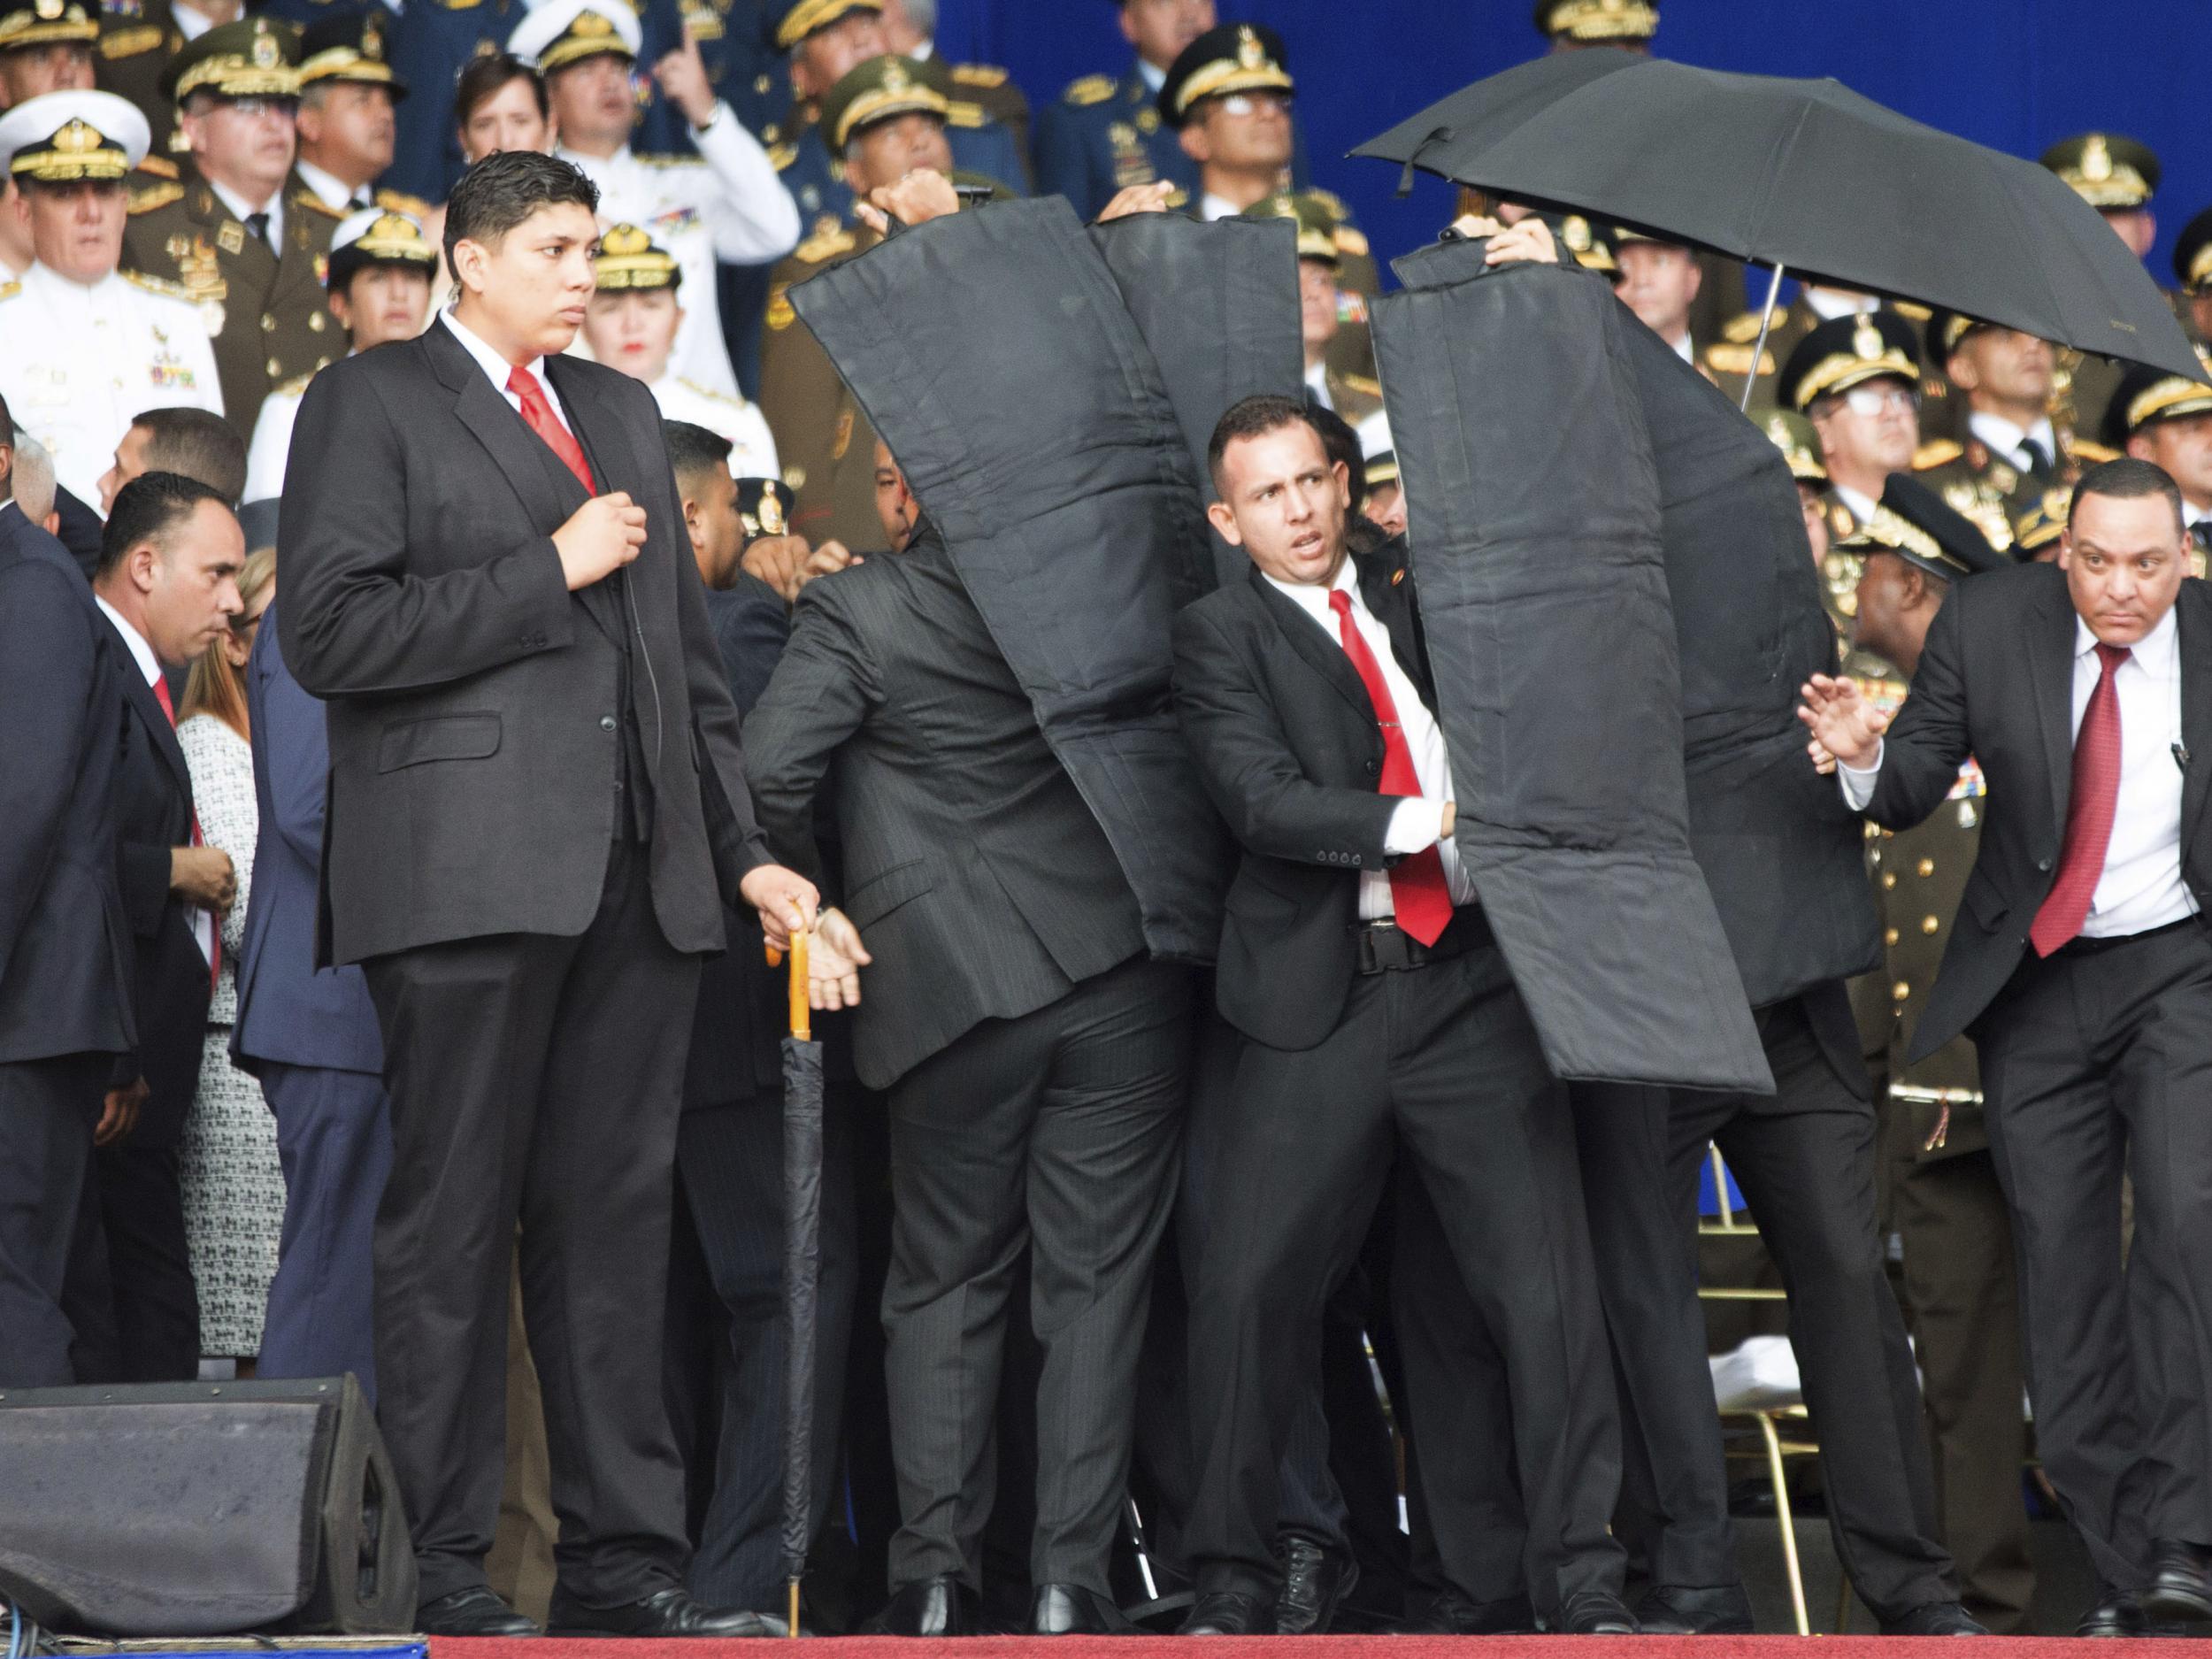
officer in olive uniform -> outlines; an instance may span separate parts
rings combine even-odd
[[[2122,241],[2139,257],[2147,256],[2156,238],[2156,222],[2150,207],[2162,173],[2155,153],[2135,140],[2115,134],[2088,133],[2062,141],[2043,153],[2039,162],[2101,212]],[[2052,400],[2052,419],[2069,427],[2087,428],[2107,406],[2124,369],[2115,361],[2062,349]]]
[[[96,86],[130,101],[147,119],[151,137],[151,156],[166,161],[184,147],[177,133],[175,104],[161,90],[161,81],[172,58],[185,45],[185,37],[169,0],[106,0],[100,12],[95,66]]]
[[[1797,413],[1755,405],[1746,413],[1781,453],[1797,486],[1815,566],[1824,571],[1832,543],[1825,497],[1831,482],[1822,457],[1818,436],[1809,422]]]
[[[2116,457],[2117,450],[2078,438],[2071,427],[2044,416],[2025,427],[1997,407],[1993,392],[1978,386],[1960,392],[1968,414],[1964,438],[1925,442],[1914,458],[1914,471],[1955,510],[1969,518],[1992,546],[2001,552],[2012,546],[2015,519],[2038,504],[2051,489],[2070,489],[2086,466]],[[1946,310],[1932,314],[1925,332],[1928,361],[1948,378],[1955,375],[1958,355],[1978,338],[1996,332],[1991,325]]]
[[[0,110],[48,90],[82,89],[91,85],[93,47],[98,37],[97,0],[0,0]]]
[[[331,237],[342,219],[294,171],[265,211],[266,225],[249,225],[265,214],[236,212],[196,164],[182,180],[164,188],[134,195],[125,240],[126,265],[180,285],[199,306],[214,341],[226,417],[249,443],[262,400],[272,388],[323,367],[347,349],[326,304],[325,280]],[[175,56],[165,78],[165,89],[180,109],[202,97],[296,102],[298,91],[298,35],[292,26],[257,17],[209,30]]]
[[[2130,369],[2115,390],[2100,433],[2114,450],[2161,465],[2175,480],[2182,494],[2185,521],[2193,539],[2192,575],[2206,575],[2208,550],[2212,550],[2212,456],[2206,444],[2212,436],[2212,386],[2139,365]],[[2212,348],[2197,348],[2208,378],[2212,378]]]
[[[1343,256],[1340,238],[1342,231],[1333,200],[1318,192],[1283,192],[1268,196],[1239,217],[1256,221],[1288,219],[1295,226],[1302,289],[1310,287],[1315,291],[1302,295],[1306,303],[1304,375],[1309,396],[1335,412],[1355,429],[1382,409],[1381,388],[1373,378],[1339,369],[1332,349],[1342,329],[1340,288]]]
[[[1918,827],[1895,833],[1869,826],[1868,861],[1886,944],[1884,971],[1854,987],[1881,1119],[1889,1214],[1903,1244],[1903,1300],[1916,1349],[1938,1494],[1941,1539],[1953,1555],[1967,1609],[1998,1634],[2022,1631],[2034,1587],[2020,1476],[2026,1456],[2020,1321],[2010,1221],[1989,1149],[1973,1043],[1962,1036],[1916,1065],[1904,1063],[1917,1018],[1933,983],[1978,852],[1985,787],[1970,760],[1946,803]],[[1893,478],[1875,515],[1845,546],[1864,561],[1854,630],[1858,644],[1910,678],[1935,613],[1952,583],[2011,563],[1918,479]],[[1905,684],[1888,679],[1862,687],[1886,710],[1903,701]]]
[[[2176,312],[2193,342],[2200,344],[2212,340],[2212,207],[2197,213],[2185,227],[2175,246],[2173,265],[2178,286],[2173,296]]]
[[[311,23],[302,31],[300,82],[303,96],[316,86],[349,84],[381,88],[395,111],[395,133],[410,119],[434,119],[427,110],[402,113],[399,108],[411,91],[392,70],[384,48],[395,19],[380,5],[327,15]],[[330,208],[347,214],[372,207],[422,220],[431,210],[425,200],[392,188],[376,187],[373,178],[355,184],[311,164],[303,138],[298,170]]]

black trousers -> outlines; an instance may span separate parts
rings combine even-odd
[[[893,1261],[882,1302],[893,1445],[903,1521],[889,1551],[894,1586],[945,1572],[979,1585],[979,1546],[995,1486],[995,1421],[1008,1302],[1025,1248],[1029,1252],[1032,1325],[1043,1356],[1036,1402],[1038,1480],[1031,1578],[1108,1592],[1108,1561],[1128,1477],[1138,1353],[1142,1342],[1153,1257],[1171,1207],[1192,1055],[1191,977],[1187,970],[1135,958],[1020,1019],[987,1021],[906,1073],[888,1092],[894,1211]]]
[[[1582,1090],[1579,1126],[1601,1285],[1623,1376],[1627,1455],[1622,1529],[1658,1583],[1710,1587],[1740,1582],[1727,1518],[1725,1476],[1694,1275],[1696,1192],[1709,1143],[1717,1142],[1784,1281],[1806,1402],[1819,1445],[1832,1532],[1839,1559],[1862,1601],[1885,1620],[1957,1594],[1938,1532],[1915,1364],[1885,1270],[1875,1221],[1876,1123],[1871,1105],[1845,1086],[1825,1057],[1802,997],[1759,1010],[1760,1030],[1778,1089],[1773,1097],[1673,1091],[1662,1122],[1651,1090]],[[1843,997],[1839,984],[1809,996]]]
[[[727,1345],[716,1367],[720,1398],[713,1485],[687,1581],[693,1594],[707,1606],[779,1607],[784,1579],[780,1543],[787,1334],[783,1303],[785,1226],[782,1095],[768,1092],[741,1102],[687,1112],[679,1125],[677,1165],[692,1224],[713,1290],[727,1318]],[[825,1118],[810,1517],[817,1532],[830,1512],[839,1483],[838,1448],[856,1281],[851,1119],[833,1108]]]
[[[588,1605],[619,1605],[680,1583],[686,1560],[683,1480],[662,1393],[662,1329],[677,1122],[699,964],[668,947],[654,917],[643,847],[614,844],[598,913],[580,937],[507,935],[419,948],[364,964],[383,1035],[395,1156],[374,1228],[375,1336],[379,1418],[408,1506],[425,1601],[481,1583],[503,1486],[509,1264],[518,1247],[525,1316],[545,1405],[561,1587]]]
[[[71,1359],[74,1331],[63,1305],[72,1250],[93,1152],[92,1139],[112,1060],[106,1056],[73,1056],[0,1064],[0,1388],[66,1386],[80,1380]]]
[[[2143,1584],[2151,1540],[2212,1543],[2212,943],[2193,922],[2110,944],[2080,943],[2024,963],[1976,1026],[1993,1156],[2013,1213],[2037,1438],[2044,1466],[2102,1578],[2124,1588]],[[2134,1239],[2123,1274],[2119,1191],[2124,1170],[2134,1187]]]
[[[1398,1155],[1426,1187],[1485,1328],[1505,1356],[1516,1464],[1528,1516],[1526,1571],[1538,1606],[1551,1609],[1577,1589],[1619,1587],[1623,1558],[1607,1530],[1619,1475],[1618,1434],[1570,1119],[1525,1010],[1479,912],[1462,910],[1439,946],[1463,952],[1417,969],[1359,977],[1336,1028],[1314,1048],[1290,1053],[1246,1042],[1230,1089],[1204,1110],[1221,1113],[1219,1181],[1194,1199],[1213,1208],[1213,1225],[1196,1269],[1188,1341],[1199,1491],[1187,1532],[1202,1588],[1273,1596],[1280,1578],[1271,1551],[1279,1509],[1278,1471],[1305,1379],[1316,1374],[1324,1300],[1356,1256]],[[1426,1397],[1417,1377],[1410,1385],[1414,1417],[1425,1425],[1461,1402]]]
[[[191,1272],[182,1207],[179,1154],[175,1148],[134,1146],[129,1139],[95,1151],[84,1187],[65,1303],[76,1332],[75,1366],[81,1382],[192,1381],[198,1375],[200,1328],[196,1286]]]

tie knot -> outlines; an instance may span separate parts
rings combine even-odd
[[[2095,648],[2106,674],[2110,674],[2131,657],[2131,652],[2129,647],[2114,645],[2100,641]]]
[[[533,401],[541,395],[537,377],[524,366],[517,365],[511,368],[506,388],[526,402]]]
[[[1339,618],[1349,617],[1351,604],[1351,596],[1348,590],[1334,588],[1329,593],[1329,603]]]

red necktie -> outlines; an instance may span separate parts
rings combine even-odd
[[[519,398],[520,412],[526,424],[541,438],[581,483],[589,495],[597,493],[584,451],[576,438],[555,414],[536,376],[518,365],[511,370],[506,388]]]
[[[2101,675],[2091,696],[2075,743],[2071,787],[2060,864],[2053,887],[2036,916],[2029,936],[2039,956],[2047,956],[2078,935],[2101,875],[2116,814],[2122,765],[2122,730],[2114,675],[2131,654],[2128,648],[2099,643],[2094,647],[2102,663]]]
[[[1331,591],[1330,603],[1338,618],[1342,646],[1364,685],[1379,722],[1385,749],[1379,791],[1388,795],[1419,796],[1425,794],[1384,673],[1351,614],[1351,595],[1341,589]],[[1396,926],[1425,946],[1433,945],[1451,920],[1453,906],[1438,847],[1433,844],[1403,858],[1389,872]]]
[[[219,987],[220,954],[219,930],[211,914],[209,958],[211,991]],[[176,715],[171,693],[164,677],[157,674],[151,685],[157,700],[173,727],[176,726]],[[204,846],[204,839],[195,810],[191,828],[191,844],[196,847]]]

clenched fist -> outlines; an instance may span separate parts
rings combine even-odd
[[[616,492],[588,500],[552,536],[568,589],[572,592],[595,584],[636,558],[646,540],[647,514],[626,492]]]

